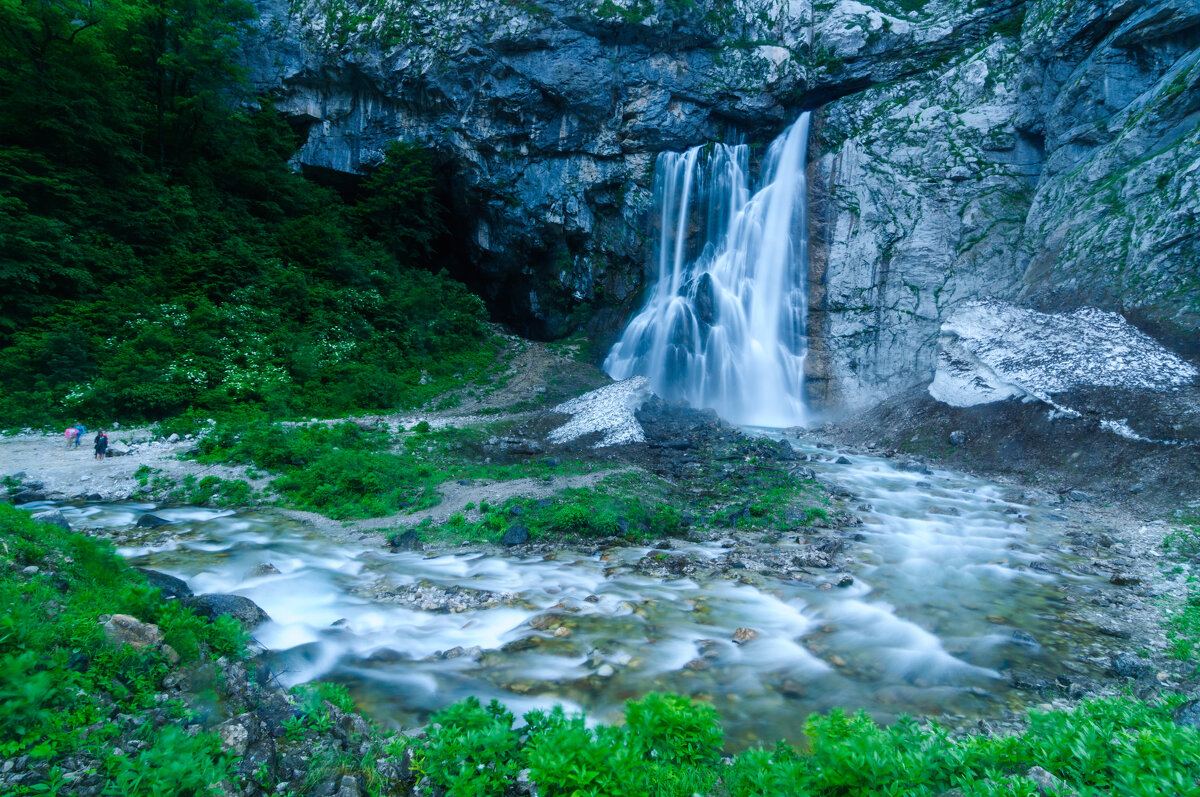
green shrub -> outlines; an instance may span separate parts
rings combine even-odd
[[[429,733],[415,766],[436,786],[444,788],[451,797],[466,797],[470,795],[502,795],[519,771],[518,736],[511,728],[515,717],[494,700],[487,706],[482,706],[477,698],[471,697],[432,716]]]
[[[629,701],[626,708],[626,721],[630,737],[637,747],[656,760],[671,764],[694,765],[716,762],[720,754],[722,745],[722,733],[718,723],[718,715],[711,705],[668,694],[651,694],[639,701]]]

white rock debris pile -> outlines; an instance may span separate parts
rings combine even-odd
[[[971,301],[955,312],[941,325],[936,372],[928,391],[935,399],[960,408],[1016,397],[1043,401],[1068,414],[1078,414],[1054,403],[1050,396],[1079,387],[1105,387],[1160,390],[1192,383],[1198,370],[1128,323],[1121,315],[1089,307],[1063,314],[1045,314],[993,299]]]
[[[603,432],[604,436],[594,447],[600,447],[641,442],[646,440],[644,430],[634,414],[652,395],[649,379],[643,376],[636,376],[596,389],[556,406],[553,411],[573,416],[569,422],[551,432],[548,439],[555,443],[564,443],[592,433]]]

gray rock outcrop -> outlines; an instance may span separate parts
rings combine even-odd
[[[246,628],[251,628],[261,623],[271,621],[267,613],[251,600],[242,596],[231,594],[205,594],[183,598],[182,603],[198,615],[210,620],[215,620],[222,615],[229,615]]]
[[[969,9],[952,3],[930,3],[916,19],[893,17],[851,0],[842,0],[816,28],[814,52],[835,63],[811,77],[817,92],[837,74],[878,84],[832,102],[825,108],[817,173],[820,245],[813,260],[809,374],[812,401],[829,408],[858,410],[932,377],[939,326],[965,301],[991,295],[1045,311],[1074,310],[1086,304],[1117,312],[1189,355],[1200,354],[1195,333],[1200,317],[1200,4],[1191,0],[987,3]],[[885,82],[896,71],[894,50],[940,30],[943,38],[924,45],[925,67]]]

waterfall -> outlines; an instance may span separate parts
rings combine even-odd
[[[805,168],[810,113],[806,112],[769,146],[759,189],[751,195],[748,146],[716,144],[693,148],[683,153],[662,153],[656,161],[654,195],[658,210],[657,277],[644,307],[628,326],[605,360],[604,369],[617,380],[640,374],[649,378],[655,392],[668,399],[683,399],[694,407],[713,408],[728,421],[757,426],[785,427],[804,423],[803,380],[807,341],[807,190]]]

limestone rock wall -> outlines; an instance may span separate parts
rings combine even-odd
[[[810,151],[812,254],[808,386],[810,403],[833,414],[857,410],[932,378],[939,324],[971,298],[996,297],[1046,311],[1070,311],[1086,303],[1119,312],[1187,355],[1200,353],[1200,0],[427,0],[259,0],[262,34],[246,48],[253,78],[307,136],[296,162],[309,169],[357,175],[377,162],[390,139],[417,140],[437,152],[460,253],[496,314],[526,334],[551,338],[582,327],[603,343],[637,310],[650,259],[651,177],[656,154],[714,140],[768,142],[804,108],[818,108]]]
[[[824,109],[814,180],[821,187],[815,232],[822,243],[814,259],[809,386],[812,403],[834,412],[861,409],[931,378],[938,328],[956,306],[976,297],[1000,297],[1044,310],[1072,310],[1086,303],[1122,313],[1184,352],[1200,355],[1200,185],[1200,4],[1192,0],[1042,0],[1008,5],[932,3],[906,16],[842,0],[824,18],[818,9],[812,50],[825,66],[810,78],[816,91],[845,75],[886,76],[883,81],[830,101]],[[899,68],[885,57],[891,50],[908,54]],[[953,31],[930,44],[924,31]]]

